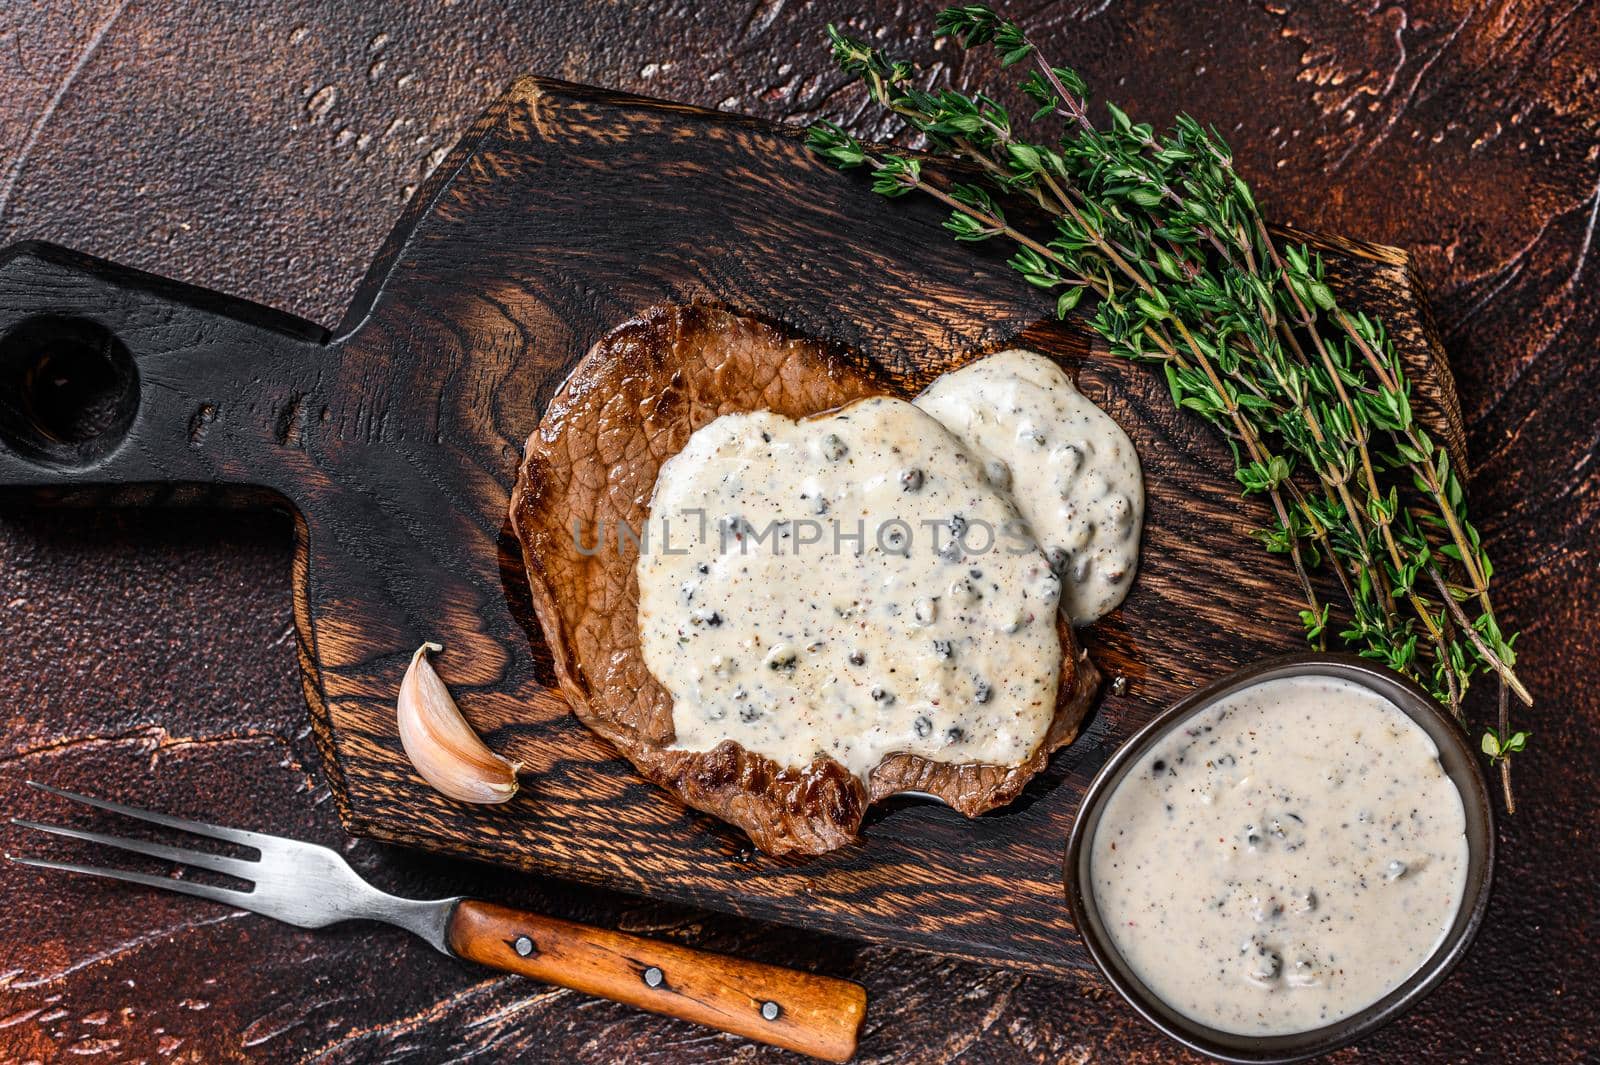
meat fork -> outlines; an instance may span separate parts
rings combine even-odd
[[[319,928],[346,920],[375,920],[403,927],[449,955],[832,1061],[844,1062],[853,1055],[866,1006],[866,991],[856,983],[734,958],[459,897],[423,901],[392,896],[367,884],[337,852],[320,845],[175,817],[28,781],[37,790],[123,816],[253,849],[260,857],[246,859],[17,818],[13,825],[138,853],[248,881],[249,891],[117,869],[6,854],[15,863],[116,879],[223,903],[304,928]]]

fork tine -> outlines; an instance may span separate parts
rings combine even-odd
[[[264,846],[279,842],[279,838],[254,832],[189,820],[73,792],[28,779],[27,785],[37,790],[100,809],[197,835],[209,837],[262,850]]]
[[[130,882],[146,886],[185,894],[254,911],[251,894],[217,886],[138,873],[129,871],[6,854],[7,860],[22,865],[71,872]]]
[[[16,818],[11,818],[11,824],[57,835],[104,845],[217,872],[253,881],[261,865],[258,861],[240,859],[156,843],[130,839],[69,827]]]

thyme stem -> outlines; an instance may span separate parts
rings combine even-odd
[[[1065,131],[1041,142],[1017,135],[1009,112],[988,95],[918,88],[913,67],[829,26],[834,55],[844,73],[861,80],[873,100],[903,120],[933,153],[976,164],[979,184],[937,184],[923,176],[920,158],[892,149],[869,147],[829,122],[812,127],[810,145],[836,166],[870,168],[875,192],[888,196],[926,194],[950,211],[946,226],[959,241],[1006,240],[1016,248],[1009,265],[1056,300],[1056,315],[1066,317],[1090,296],[1090,322],[1116,357],[1160,365],[1175,404],[1200,415],[1219,430],[1233,453],[1242,493],[1266,496],[1275,522],[1258,533],[1269,551],[1288,555],[1306,598],[1300,617],[1312,645],[1323,647],[1333,608],[1319,599],[1311,573],[1325,561],[1338,579],[1348,612],[1339,635],[1360,653],[1419,680],[1464,723],[1463,702],[1474,672],[1488,668],[1500,680],[1498,726],[1484,735],[1483,749],[1499,767],[1508,810],[1514,809],[1508,758],[1526,745],[1527,734],[1508,731],[1507,691],[1531,706],[1531,696],[1515,675],[1514,636],[1501,632],[1489,592],[1493,568],[1466,513],[1464,491],[1448,454],[1413,417],[1404,366],[1381,323],[1344,309],[1324,279],[1322,261],[1308,247],[1276,242],[1221,137],[1184,115],[1162,136],[1107,103],[1109,127],[1090,119],[1087,89],[1075,71],[1053,65],[1017,25],[978,4],[950,8],[939,16],[936,33],[969,48],[993,46],[1006,68],[1027,60],[1021,90],[1040,107],[1031,120],[1057,119]],[[1005,207],[1017,197],[1044,212],[1045,226],[1013,224]],[[1451,584],[1444,572],[1454,562],[1467,584]]]

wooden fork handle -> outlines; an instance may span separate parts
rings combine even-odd
[[[825,1060],[844,1063],[854,1054],[866,1006],[866,990],[852,982],[697,950],[676,944],[540,916],[473,899],[458,903],[446,932],[449,945],[458,956],[484,965],[710,1027]]]

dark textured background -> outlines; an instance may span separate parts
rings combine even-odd
[[[1594,235],[1600,189],[1600,9],[1595,5],[1265,3],[1214,6],[1194,0],[1015,5],[1038,35],[1136,115],[1161,119],[1183,106],[1225,132],[1274,218],[1412,250],[1452,357],[1471,437],[1473,510],[1498,560],[1498,599],[1508,622],[1522,629],[1523,676],[1540,697],[1533,748],[1518,762],[1522,813],[1502,827],[1501,877],[1483,936],[1464,966],[1416,1012],[1343,1059],[1565,1061],[1585,1058],[1595,1040],[1596,761],[1600,756],[1600,536],[1600,265]],[[518,73],[542,73],[785,120],[837,114],[862,133],[876,132],[817,44],[823,23],[839,18],[868,33],[927,35],[935,7],[900,3],[613,4],[557,2],[154,4],[15,0],[0,11],[0,241],[40,237],[333,323],[407,196],[478,112]],[[418,892],[465,892],[857,978],[873,995],[861,1061],[1118,1062],[1175,1056],[1098,982],[1046,980],[637,902],[343,840],[318,771],[292,649],[287,520],[240,514],[35,511],[8,503],[0,520],[0,810],[58,815],[21,786],[30,775],[337,844],[377,882]],[[362,928],[312,935],[180,899],[50,876],[0,865],[0,1060],[299,1061],[781,1060],[781,1053],[448,961],[400,932]],[[955,60],[950,50],[920,49],[925,62]],[[8,826],[0,847],[24,845]]]

